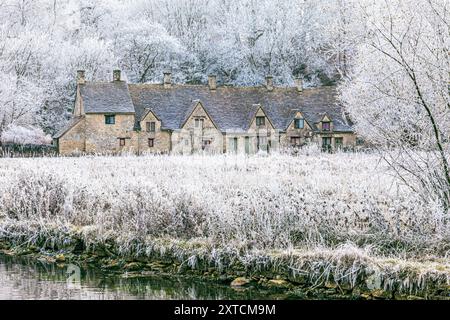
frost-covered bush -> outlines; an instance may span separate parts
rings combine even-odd
[[[317,154],[306,156],[271,155],[262,157],[228,156],[148,156],[21,159],[2,159],[0,167],[0,230],[14,224],[25,223],[31,228],[76,228],[88,231],[99,239],[113,238],[126,244],[134,242],[145,243],[153,239],[166,238],[184,240],[205,239],[214,247],[241,250],[270,250],[274,249],[336,247],[349,243],[381,255],[401,255],[406,257],[429,256],[445,256],[450,250],[450,219],[433,200],[425,202],[388,174],[387,168],[371,154]]]
[[[11,123],[1,135],[0,143],[7,144],[30,145],[47,145],[51,144],[52,140],[51,136],[44,133],[42,129],[29,126],[20,126],[12,124]]]

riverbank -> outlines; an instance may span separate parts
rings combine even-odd
[[[64,267],[70,264],[93,268],[125,278],[144,278],[156,276],[169,277],[177,276],[229,285],[237,290],[246,289],[275,291],[279,293],[278,298],[315,299],[397,299],[401,300],[450,299],[450,266],[447,261],[402,261],[397,259],[373,258],[354,247],[344,247],[334,250],[307,251],[295,250],[287,252],[231,252],[209,248],[206,242],[196,241],[180,242],[167,239],[154,239],[153,244],[153,251],[140,256],[121,255],[112,239],[100,243],[87,245],[79,235],[71,234],[70,239],[66,233],[64,244],[53,243],[51,248],[9,242],[4,239],[0,241],[0,253],[12,256],[27,257]],[[216,261],[223,261],[219,266]]]
[[[312,153],[298,156],[278,155],[248,157],[227,155],[213,156],[148,156],[15,159],[0,159],[0,240],[9,254],[29,254],[53,260],[95,264],[99,268],[138,277],[149,273],[190,275],[243,287],[247,285],[278,286],[287,290],[323,293],[330,297],[361,298],[447,298],[450,281],[450,215],[431,199],[426,201],[393,177],[376,156],[363,154],[334,154]]]

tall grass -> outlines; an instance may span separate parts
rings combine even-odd
[[[146,156],[16,159],[0,159],[0,236],[20,242],[36,243],[45,239],[47,245],[66,241],[65,234],[78,230],[89,244],[114,239],[122,253],[144,254],[156,251],[166,251],[201,250],[220,265],[219,252],[234,252],[243,262],[254,263],[262,253],[277,252],[291,253],[296,251],[309,252],[313,251],[320,255],[349,248],[350,256],[356,250],[364,256],[420,261],[443,260],[447,265],[450,252],[450,218],[432,198],[425,202],[388,173],[388,168],[373,155],[363,154],[312,154],[305,156],[274,155],[249,157],[241,156]],[[192,261],[186,262],[195,265],[195,256]]]

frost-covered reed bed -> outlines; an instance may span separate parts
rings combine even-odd
[[[371,261],[372,268],[384,268],[379,261],[391,261],[396,268],[409,263],[419,263],[417,277],[425,277],[420,272],[426,269],[429,276],[431,262],[442,266],[437,276],[441,280],[450,275],[450,216],[431,200],[426,203],[390,175],[386,166],[374,155],[360,154],[314,154],[297,156],[279,155],[249,157],[239,156],[146,156],[19,159],[0,159],[0,237],[19,243],[40,243],[44,240],[46,246],[63,244],[73,232],[81,235],[86,243],[96,244],[112,240],[122,254],[145,255],[170,253],[194,267],[202,258],[221,268],[226,268],[232,256],[243,264],[260,268],[264,263],[289,265],[293,273],[305,270],[304,261],[295,261],[292,253],[305,252],[316,257],[317,274],[314,279],[333,274],[337,264],[326,264],[336,258],[335,251],[348,265],[332,277],[338,282],[339,274],[348,282],[355,281],[362,267],[357,267],[354,261]]]

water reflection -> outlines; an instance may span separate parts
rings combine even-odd
[[[0,254],[0,299],[75,299],[79,300],[90,299],[100,300],[153,299],[272,299],[283,298],[270,291],[258,290],[236,290],[224,285],[208,282],[195,281],[191,279],[175,277],[163,277],[155,276],[143,278],[128,278],[103,273],[98,270],[81,268],[79,283],[75,281],[68,283],[67,265],[63,267],[29,259],[6,256]]]

